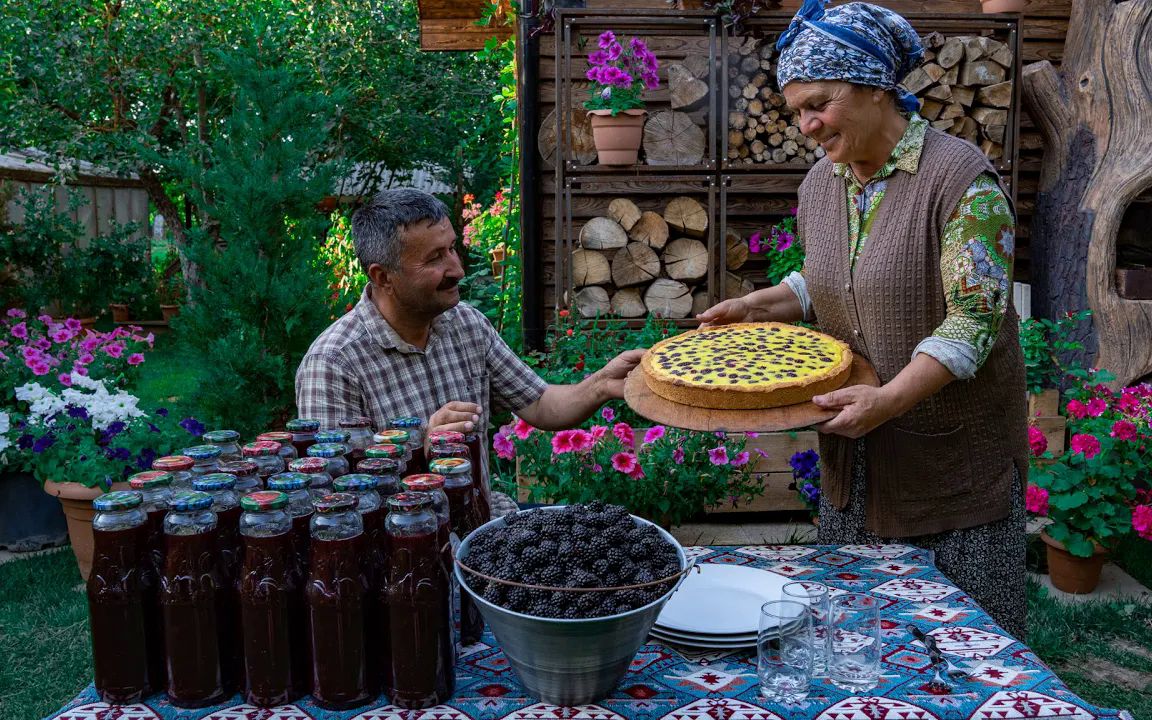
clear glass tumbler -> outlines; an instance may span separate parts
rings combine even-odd
[[[822,583],[801,581],[788,583],[783,587],[781,599],[799,602],[808,605],[812,620],[812,671],[814,677],[824,677],[827,673],[831,639],[830,616],[830,589]]]
[[[762,696],[773,701],[794,701],[804,699],[809,691],[812,675],[812,628],[811,615],[806,604],[789,600],[767,602],[761,608],[757,646],[757,669]]]
[[[880,601],[871,595],[860,593],[848,593],[831,598],[832,641],[828,675],[833,684],[850,692],[858,693],[870,690],[878,684],[882,650],[880,614]]]

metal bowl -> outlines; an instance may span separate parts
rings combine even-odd
[[[648,635],[659,613],[684,576],[657,600],[628,612],[588,619],[562,619],[537,617],[511,611],[487,601],[469,587],[467,573],[455,564],[455,574],[462,588],[471,595],[523,685],[531,694],[548,703],[569,706],[590,703],[609,695],[628,669],[637,651]],[[471,539],[489,529],[505,524],[506,518],[496,518],[475,530],[458,546],[457,557],[466,564]],[[676,549],[682,571],[688,568],[688,560],[683,549],[671,534],[655,526],[663,538]],[[634,515],[632,520],[638,525],[655,525]],[[557,510],[557,506],[520,512]]]

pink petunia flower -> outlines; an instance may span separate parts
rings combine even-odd
[[[42,315],[37,316],[37,320],[46,325],[52,323],[53,319],[50,315],[44,314],[40,314]]]
[[[645,474],[642,467],[638,463],[633,470],[627,473],[628,477],[634,480],[645,478]]]
[[[72,384],[71,375],[70,373],[61,373],[56,377],[60,383],[66,387],[71,387]]]
[[[604,421],[608,422],[612,422],[615,418],[615,412],[611,407],[605,406],[601,411],[601,415]]]
[[[24,310],[17,308],[11,308],[7,310],[6,316],[12,318],[26,318],[27,314]]]
[[[727,452],[727,449],[723,446],[719,446],[708,451],[709,459],[713,465],[725,465],[729,463]]]
[[[69,330],[74,334],[79,332],[82,328],[82,326],[79,320],[71,317],[66,319],[64,323],[65,327]]]
[[[127,361],[129,365],[136,366],[141,364],[144,362],[144,358],[143,354],[139,353],[134,353],[128,356]]]
[[[595,443],[595,439],[590,432],[582,429],[576,429],[571,431],[571,443],[574,451],[579,452],[584,452],[591,449]]]
[[[762,458],[767,459],[769,458],[769,453],[761,448],[754,448],[754,452]]]
[[[1076,434],[1072,436],[1070,445],[1074,453],[1082,453],[1086,459],[1091,459],[1098,455],[1101,449],[1099,441],[1095,436],[1088,434]]]
[[[19,339],[27,339],[28,335],[28,331],[26,323],[22,322],[12,326],[10,330],[11,335]]]
[[[49,333],[53,342],[58,343],[63,343],[71,339],[72,335],[67,329],[61,327]]]
[[[1028,512],[1041,516],[1047,516],[1049,507],[1048,505],[1049,495],[1047,490],[1032,484],[1028,484],[1026,491],[1026,508]]]
[[[48,364],[41,362],[37,362],[30,365],[30,368],[35,375],[40,376],[48,374],[51,369]]]
[[[1034,426],[1029,426],[1028,431],[1028,440],[1031,452],[1033,456],[1038,457],[1042,455],[1047,449],[1048,444],[1047,439],[1043,432]]]
[[[1119,420],[1113,424],[1110,434],[1111,436],[1120,440],[1136,440],[1138,435],[1136,425],[1130,421],[1124,420]]]
[[[633,429],[626,423],[621,422],[616,424],[613,428],[613,433],[626,447],[634,448],[635,444],[634,433]]]
[[[620,452],[613,455],[611,459],[612,467],[619,472],[627,474],[633,472],[638,466],[638,461],[636,456],[630,452]]]
[[[554,455],[564,454],[575,451],[572,440],[572,431],[568,430],[564,430],[555,433],[552,438],[551,443]]]
[[[648,429],[645,434],[643,441],[644,444],[650,444],[665,436],[665,426],[657,425]]]
[[[1091,417],[1098,417],[1104,413],[1107,409],[1107,402],[1101,398],[1091,398],[1086,405],[1086,412]]]
[[[683,448],[678,446],[678,447],[674,449],[672,456],[673,460],[676,464],[683,464],[685,458],[685,454]]]
[[[754,439],[759,437],[759,433],[750,431],[745,433],[745,437],[750,439]]]
[[[1147,540],[1152,541],[1152,506],[1148,505],[1138,505],[1133,509],[1132,520],[1132,525],[1140,538]]]
[[[120,358],[123,354],[124,346],[117,343],[104,346],[103,350],[108,356],[115,358]]]
[[[493,439],[493,448],[499,458],[506,460],[511,460],[515,458],[515,445],[507,435],[498,432]]]
[[[77,364],[84,365],[91,364],[94,360],[94,356],[89,353],[82,353],[76,360]]]
[[[750,453],[746,451],[742,451],[735,456],[730,462],[729,464],[736,467],[742,466],[748,463],[750,459]]]
[[[535,428],[520,418],[517,418],[515,423],[513,426],[513,432],[520,440],[526,440]]]
[[[782,252],[790,248],[794,240],[794,236],[792,234],[782,230],[776,237],[776,249],[778,252]]]
[[[46,351],[52,348],[52,344],[47,338],[41,337],[36,339],[30,344],[34,347],[40,350]]]
[[[749,236],[749,251],[754,254],[760,253],[762,249],[761,242],[761,232],[756,232]]]
[[[595,425],[591,428],[590,433],[594,441],[598,441],[606,434],[608,429],[606,426],[599,425]]]
[[[79,347],[81,351],[88,352],[93,352],[101,342],[101,337],[94,335],[90,335],[80,342]]]
[[[1066,406],[1066,410],[1069,416],[1074,418],[1081,419],[1087,416],[1087,407],[1080,400],[1070,400]]]
[[[592,470],[597,473],[602,472],[604,468],[599,464],[597,463],[592,465]]]
[[[87,376],[89,371],[87,367],[77,365],[73,368],[73,372],[81,376]]]
[[[1122,393],[1117,405],[1118,409],[1122,412],[1131,415],[1140,409],[1140,400],[1134,388],[1126,388]]]
[[[598,41],[599,47],[606,50],[612,43],[616,42],[616,37],[612,31],[606,31],[599,36]]]

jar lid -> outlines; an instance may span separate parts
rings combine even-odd
[[[442,457],[459,457],[470,458],[470,451],[467,445],[459,443],[444,443],[433,446],[435,452]]]
[[[342,476],[333,481],[333,486],[337,492],[354,491],[363,491],[372,490],[378,487],[379,483],[379,478],[372,475],[360,473],[355,473]]]
[[[258,441],[270,441],[279,443],[283,445],[291,442],[292,438],[292,434],[284,431],[270,431],[258,435],[256,439]]]
[[[243,445],[242,452],[243,457],[261,457],[274,455],[278,454],[281,448],[281,444],[277,442],[267,441],[257,441]]]
[[[402,445],[409,442],[411,435],[407,430],[399,429],[382,430],[374,434],[373,439],[373,444],[393,444]]]
[[[431,495],[425,492],[403,492],[392,495],[387,498],[387,502],[390,508],[397,510],[406,511],[428,508],[433,507],[434,501]]]
[[[405,450],[402,446],[388,443],[369,446],[365,450],[365,455],[369,458],[398,458],[402,456]]]
[[[267,481],[267,487],[272,490],[285,491],[294,491],[306,488],[310,485],[310,479],[307,475],[297,472],[285,472],[271,475]]]
[[[327,467],[327,463],[322,457],[305,457],[293,459],[289,463],[289,469],[294,472],[314,474],[326,472]]]
[[[153,489],[170,486],[173,479],[171,474],[160,470],[151,470],[137,473],[129,477],[128,481],[131,488],[135,490],[144,489]]]
[[[219,471],[233,475],[237,477],[246,477],[258,474],[259,466],[254,462],[250,460],[235,460],[221,463],[217,466]]]
[[[317,443],[307,449],[308,456],[323,458],[332,458],[342,456],[348,454],[348,449],[343,443]]]
[[[212,503],[212,497],[204,492],[182,490],[173,494],[169,501],[169,506],[171,510],[179,512],[184,512],[205,510],[211,507]]]
[[[388,425],[391,428],[410,429],[423,427],[424,423],[422,419],[418,417],[408,416],[403,417],[398,417],[389,420]]]
[[[428,434],[429,445],[459,444],[465,442],[465,437],[463,433],[457,431],[443,430],[437,430]]]
[[[399,474],[399,461],[392,458],[368,457],[357,463],[356,470],[360,473],[366,473],[376,475]]]
[[[428,473],[412,475],[402,479],[402,483],[408,490],[425,492],[435,490],[442,489],[444,485],[444,477],[438,474]]]
[[[349,511],[355,509],[358,505],[358,498],[354,495],[347,493],[333,493],[322,497],[314,501],[314,506],[316,511],[321,514],[329,514]]]
[[[368,417],[359,416],[339,420],[338,423],[339,427],[344,428],[371,428],[374,422]]]
[[[104,494],[96,498],[92,502],[93,508],[98,512],[123,511],[139,507],[143,501],[142,494],[136,491],[129,490],[125,491],[115,491]]]
[[[203,475],[193,479],[192,486],[194,490],[204,492],[216,492],[234,489],[237,483],[237,476],[226,473],[217,472]]]
[[[152,466],[152,470],[171,471],[186,471],[191,469],[194,465],[194,461],[191,457],[184,455],[171,455],[160,457],[153,461]]]
[[[433,473],[441,475],[458,475],[471,474],[472,465],[470,461],[466,459],[455,457],[443,457],[431,460],[428,464],[428,469]]]
[[[194,460],[209,460],[218,458],[222,454],[222,450],[219,446],[213,445],[199,445],[185,448],[179,452],[182,455],[190,457]]]
[[[283,509],[288,505],[289,499],[285,493],[277,491],[267,490],[260,490],[248,494],[241,498],[240,504],[242,509],[249,512],[256,512]]]
[[[334,429],[319,430],[315,435],[315,441],[319,444],[347,443],[350,438],[350,434],[344,430]]]
[[[206,432],[201,436],[204,441],[210,443],[219,443],[234,442],[238,440],[240,436],[237,431],[224,429]]]
[[[316,419],[306,418],[297,418],[287,422],[285,428],[291,432],[316,432],[320,427],[320,421]]]

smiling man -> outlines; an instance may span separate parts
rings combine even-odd
[[[311,345],[296,374],[296,398],[300,416],[319,419],[323,427],[336,427],[339,420],[359,416],[371,418],[379,429],[391,418],[411,415],[425,419],[429,429],[486,432],[492,408],[511,410],[532,425],[548,430],[577,426],[606,401],[622,397],[624,376],[638,363],[643,351],[625,352],[575,386],[548,385],[518,358],[479,311],[460,301],[459,283],[464,275],[446,206],[433,196],[409,188],[383,191],[353,215],[352,230],[357,257],[370,281],[356,306],[324,331]]]

